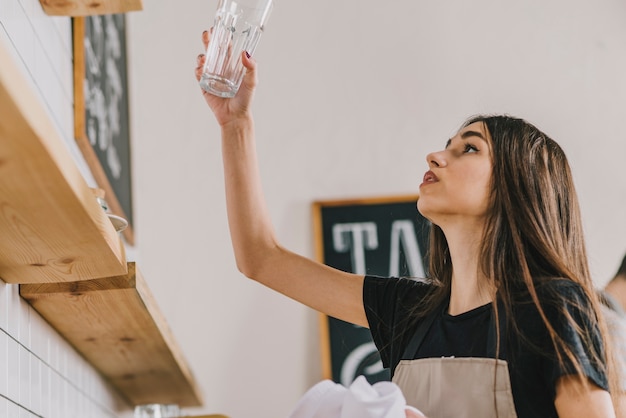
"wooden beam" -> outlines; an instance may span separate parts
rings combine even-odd
[[[43,9],[46,14],[56,16],[74,16],[72,17],[95,15],[124,13],[134,11],[138,11],[143,10],[143,0],[40,0]]]
[[[114,276],[127,273],[123,243],[83,177],[47,111],[2,41],[0,42],[0,195],[0,278],[9,283],[63,282]]]
[[[168,326],[135,263],[128,263],[128,275],[70,283],[20,285],[20,294],[79,352],[133,405],[157,403],[162,404],[176,404],[180,406],[201,406],[201,396],[193,376],[181,353]]]

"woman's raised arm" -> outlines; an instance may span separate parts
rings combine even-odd
[[[362,326],[367,326],[362,296],[363,276],[340,271],[296,254],[282,247],[276,238],[262,191],[256,154],[253,119],[250,108],[257,82],[256,62],[244,53],[241,59],[247,71],[236,97],[231,99],[221,98],[203,91],[204,98],[212,110],[221,128],[222,136],[222,149],[228,219],[232,243],[238,268],[244,275],[310,307],[333,317]],[[199,55],[196,70],[196,79],[200,79],[205,56]],[[203,32],[205,51],[209,41],[209,32]]]

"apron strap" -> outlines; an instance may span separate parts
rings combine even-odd
[[[486,352],[488,357],[492,358],[496,358],[496,341],[497,341],[495,321],[495,313],[492,308],[490,317],[488,330],[487,341],[487,348]],[[498,325],[500,340],[502,343],[506,330],[505,316],[504,314],[505,310],[500,301],[498,301]],[[502,359],[506,359],[505,352],[505,348],[503,344],[501,344],[500,347],[499,357]]]
[[[432,324],[437,316],[440,315],[448,304],[444,302],[441,306],[434,309],[421,321],[411,339],[403,352],[402,359],[414,359],[416,354]]]

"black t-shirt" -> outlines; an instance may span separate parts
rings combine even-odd
[[[451,357],[486,357],[488,332],[492,312],[491,303],[455,316],[448,314],[445,306],[442,312],[436,315],[427,333],[414,358]]]
[[[513,308],[513,316],[522,336],[508,330],[498,357],[507,361],[516,411],[519,418],[557,417],[554,402],[556,394],[556,381],[562,376],[575,373],[575,367],[566,361],[564,365],[559,364],[557,354],[546,327],[533,303],[529,300],[517,302]],[[419,322],[412,320],[411,313],[418,301],[422,300],[432,288],[430,284],[416,280],[367,276],[364,283],[363,296],[368,321],[374,341],[380,353],[384,365],[393,371],[399,362]],[[590,304],[581,287],[571,281],[561,280],[551,280],[538,287],[537,291],[546,315],[556,332],[565,342],[582,365],[584,374],[599,387],[608,390],[608,380],[603,365],[595,364],[592,360],[590,344],[597,352],[604,353],[597,321],[592,321],[581,312]],[[454,317],[446,313],[447,309],[440,309],[414,359],[446,356],[467,357],[488,357],[487,336],[493,309],[490,303]],[[564,307],[573,322],[584,330],[588,330],[589,341],[582,341],[571,322],[561,313]]]

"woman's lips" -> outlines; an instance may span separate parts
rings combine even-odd
[[[424,175],[422,185],[421,183],[420,188],[425,185],[434,183],[438,181],[438,179],[436,175],[431,171],[429,169]]]

